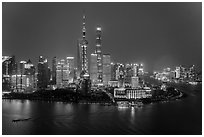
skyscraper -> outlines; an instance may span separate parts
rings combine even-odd
[[[131,84],[131,78],[133,75],[133,70],[131,65],[130,64],[126,64],[125,67],[125,75],[124,80],[125,86],[130,86]]]
[[[25,67],[26,61],[20,61],[19,69],[20,67],[19,71],[21,72],[19,72],[22,76],[25,72]]]
[[[20,87],[21,85],[20,89],[22,89],[23,83],[22,85],[23,80],[23,76],[25,72],[25,67],[26,61],[20,61],[20,64],[19,68],[20,66],[19,72],[20,70],[19,74],[20,72]],[[24,86],[25,86],[25,85],[24,84]]]
[[[92,81],[92,84],[97,84],[98,82],[97,74],[98,70],[97,65],[97,54],[93,53],[91,54],[90,63],[90,77]]]
[[[30,58],[25,64],[25,73],[24,73],[26,77],[26,82],[25,89],[26,87],[26,92],[31,92],[35,90],[36,88],[35,73],[35,68],[31,61],[30,62]]]
[[[43,89],[47,88],[47,86],[49,82],[50,78],[49,80],[50,76],[49,75],[48,63],[46,58],[45,60],[43,56],[39,56],[38,69],[38,77],[37,75],[38,79],[37,84],[38,89]]]
[[[103,59],[101,47],[102,46],[101,43],[101,28],[99,25],[96,29],[96,47],[97,61],[97,75],[98,83],[101,83],[103,80],[103,64],[102,59]]]
[[[110,54],[103,54],[103,83],[104,85],[108,85],[108,81],[112,80],[111,79],[111,63]]]
[[[61,88],[63,87],[67,87],[69,82],[69,78],[68,80],[69,76],[69,69],[68,65],[63,58],[62,60],[61,60],[57,63],[56,78],[57,87]]]
[[[2,90],[5,91],[3,90],[10,91],[11,87],[11,77],[9,73],[9,64],[11,63],[10,59],[12,58],[8,56],[2,56]]]
[[[68,67],[69,73],[69,77],[68,80],[69,78],[69,83],[73,82],[74,76],[75,75],[74,72],[75,74],[74,69],[74,57],[68,57],[66,58],[67,60],[66,59]]]
[[[118,71],[118,75],[117,73],[118,77],[117,75],[118,79],[118,87],[124,87],[124,79],[125,69],[123,64],[120,64],[117,71]]]

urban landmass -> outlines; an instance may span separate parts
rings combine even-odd
[[[168,67],[161,71],[155,71],[152,75],[144,70],[144,64],[140,63],[119,63],[111,61],[111,54],[102,53],[102,28],[99,24],[96,28],[95,52],[90,55],[90,60],[88,60],[89,55],[87,55],[88,47],[88,42],[86,38],[86,17],[84,13],[83,17],[82,32],[82,38],[77,40],[76,49],[77,50],[76,61],[74,56],[70,56],[62,59],[53,56],[51,69],[48,64],[48,60],[40,54],[37,66],[36,66],[30,61],[32,60],[16,62],[16,56],[2,56],[2,80],[3,98],[10,99],[26,99],[35,100],[60,101],[74,103],[99,103],[103,105],[117,105],[121,107],[138,106],[147,103],[151,103],[161,101],[169,101],[185,97],[185,93],[175,88],[171,83],[180,83],[196,85],[202,82],[201,71],[197,71],[194,65],[188,67],[178,66],[172,69]],[[147,78],[159,81],[159,84],[154,84],[146,81]]]

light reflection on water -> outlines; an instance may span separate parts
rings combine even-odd
[[[195,96],[189,96],[186,98],[176,101],[172,101],[164,103],[154,103],[141,106],[143,107],[133,108],[134,107],[126,108],[119,108],[115,106],[103,106],[96,104],[84,105],[86,104],[73,104],[58,102],[32,101],[24,100],[26,101],[18,100],[3,100],[2,111],[2,126],[3,134],[100,134],[169,134],[201,134],[202,120],[202,95],[201,97],[202,90],[194,92]],[[23,122],[13,123],[12,122],[13,119],[22,118],[28,118],[31,117],[31,120]],[[186,88],[186,91],[192,93],[192,92],[188,90],[190,88]]]

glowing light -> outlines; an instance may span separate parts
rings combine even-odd
[[[97,30],[100,31],[101,31],[101,27],[97,27]]]
[[[20,61],[20,63],[26,63],[26,61]]]
[[[74,59],[74,57],[67,57],[67,59]]]

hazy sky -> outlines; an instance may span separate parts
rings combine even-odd
[[[195,64],[201,68],[202,66],[202,2],[198,3],[2,3],[2,55],[15,55],[18,61],[31,59],[32,62],[36,64],[38,60],[38,56],[42,55],[48,58],[50,64],[52,57],[57,56],[57,58],[64,58],[67,56],[76,56],[77,39],[82,37],[82,20],[83,10],[85,10],[86,18],[87,39],[89,43],[88,48],[88,53],[91,54],[95,50],[96,27],[98,24],[102,26],[102,52],[111,54],[112,61],[124,63],[129,62],[143,62],[147,70],[154,70],[169,66],[170,67],[180,64],[185,65]]]

